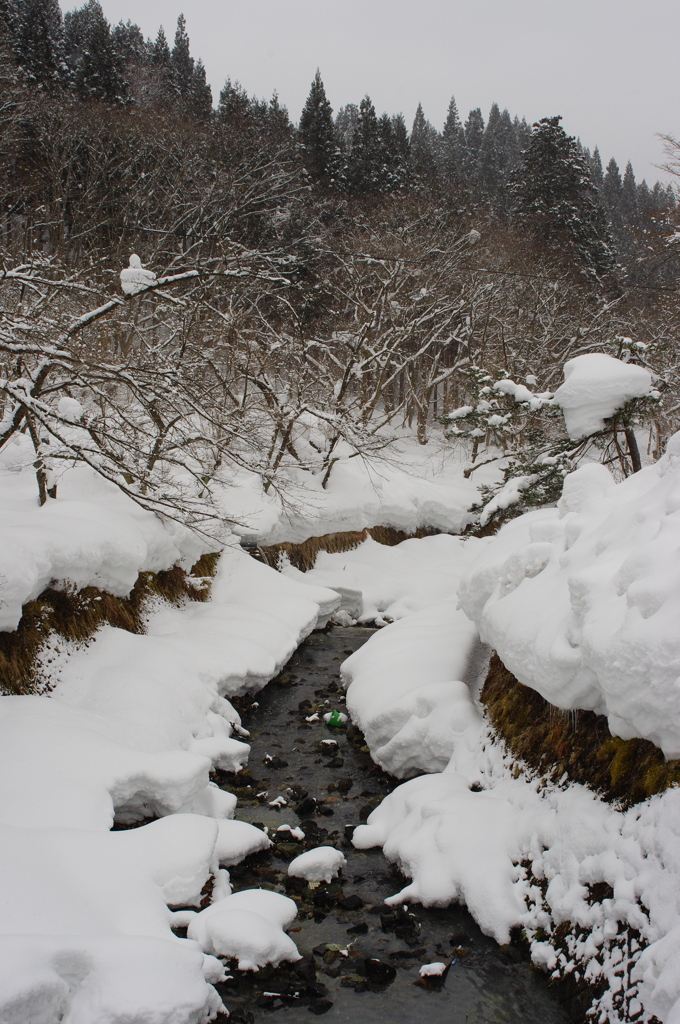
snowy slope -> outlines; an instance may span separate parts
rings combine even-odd
[[[624,738],[639,736],[652,740],[670,757],[680,756],[680,703],[677,699],[680,630],[680,435],[674,435],[663,458],[617,485],[602,465],[585,466],[567,477],[558,508],[527,514],[505,526],[463,577],[459,594],[462,607],[479,628],[480,634],[521,682],[536,689],[550,702],[562,708],[589,708],[608,716],[611,732]]]

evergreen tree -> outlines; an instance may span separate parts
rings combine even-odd
[[[126,83],[123,71],[123,64],[114,44],[109,24],[97,0],[89,0],[81,9],[66,14],[64,21],[66,46],[73,84],[78,95],[83,99],[105,100],[109,102],[123,102],[126,97]]]
[[[332,108],[327,98],[318,68],[300,118],[299,128],[304,152],[304,161],[306,169],[314,181],[328,183],[336,179],[339,170],[340,160],[333,121]]]
[[[443,171],[446,178],[450,183],[458,183],[461,177],[463,164],[464,132],[459,116],[455,99],[452,95],[449,105],[447,115],[442,134],[442,147]]]
[[[171,53],[163,27],[161,26],[158,31],[156,38],[150,49],[150,56],[152,65],[159,69],[169,70],[171,66]]]
[[[190,43],[186,28],[186,21],[182,13],[178,18],[173,49],[171,55],[171,62],[174,86],[177,92],[183,97],[191,90],[194,80],[194,61],[190,53]]]
[[[121,61],[127,65],[138,65],[145,64],[148,60],[148,51],[143,35],[139,27],[128,20],[127,23],[120,22],[111,32],[114,47]]]
[[[603,167],[600,154],[598,147],[596,147],[589,162],[590,168],[594,183],[599,190],[603,189],[604,177]]]
[[[622,183],[621,200],[621,210],[624,221],[630,224],[634,224],[637,220],[638,216],[637,195],[637,187],[634,172],[630,160],[627,164]]]
[[[208,121],[212,113],[213,106],[212,91],[206,79],[206,74],[203,62],[199,59],[195,64],[190,85],[185,97],[186,113],[197,120],[203,122]]]
[[[419,103],[416,112],[410,136],[410,154],[409,161],[413,176],[420,180],[432,184],[437,180],[437,161],[439,146],[439,136],[436,130],[425,117],[421,103]]]
[[[613,157],[609,163],[604,177],[602,191],[604,200],[612,218],[617,220],[620,215],[620,211],[622,191],[622,181],[619,168],[616,161]]]
[[[567,252],[587,273],[600,277],[614,271],[615,263],[604,210],[588,167],[575,139],[567,135],[560,125],[561,117],[544,118],[534,125],[529,146],[524,155],[524,166],[515,173],[511,190],[515,200],[517,218],[534,236],[557,254]]]
[[[335,132],[341,149],[347,157],[351,151],[354,136],[359,118],[359,108],[354,104],[348,104],[339,110],[335,120]]]
[[[483,140],[485,128],[484,119],[480,108],[471,109],[464,127],[464,135],[465,145],[463,159],[464,177],[469,188],[476,189],[479,176],[479,153]]]
[[[238,81],[233,83],[228,78],[220,93],[218,108],[218,117],[221,123],[233,126],[242,125],[246,119],[250,118],[252,107],[251,99]]]
[[[400,166],[405,168],[410,152],[410,144],[404,116],[400,113],[392,116],[393,135],[395,151],[398,156]]]
[[[17,61],[27,77],[42,86],[52,88],[61,84],[65,71],[63,22],[58,0],[22,0],[11,4],[8,10],[10,27],[14,40],[14,49]]]
[[[470,111],[464,130],[466,150],[475,163],[482,144],[485,128],[484,119],[480,108],[476,108]]]
[[[379,190],[384,181],[385,174],[383,150],[375,107],[370,96],[365,96],[358,108],[358,118],[352,138],[352,144],[346,171],[347,187],[354,193]]]

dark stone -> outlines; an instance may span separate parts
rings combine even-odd
[[[308,1010],[316,1015],[321,1015],[329,1011],[334,1004],[328,999],[320,999],[314,1001],[309,1005]]]
[[[334,809],[325,803],[322,803],[317,806],[317,812],[326,817],[334,815]]]
[[[264,759],[262,763],[268,768],[275,769],[280,769],[288,767],[288,762],[284,760],[277,755],[276,755],[268,759]]]
[[[359,923],[347,929],[347,934],[353,934],[357,935],[366,934],[368,931],[368,924],[365,922],[359,922]]]
[[[341,757],[335,756],[329,761],[328,761],[326,766],[332,768],[340,768],[344,766],[344,761]]]
[[[328,989],[324,984],[313,981],[307,984],[307,992],[316,998],[325,998],[328,994]]]
[[[452,933],[449,940],[452,946],[463,946],[468,945],[472,941],[467,933],[463,931]]]
[[[354,911],[362,909],[364,905],[364,901],[357,895],[351,895],[349,896],[338,898],[338,904],[343,910],[350,911]]]
[[[351,842],[354,832],[357,826],[352,824],[346,824],[344,827],[344,837],[346,840]]]
[[[372,984],[381,985],[386,985],[391,983],[396,977],[396,970],[392,965],[375,958],[366,958],[364,962],[365,966],[366,977]]]
[[[300,819],[307,818],[316,811],[316,801],[313,797],[307,796],[296,805],[294,809]]]
[[[361,823],[365,823],[368,817],[372,812],[374,810],[374,806],[370,804],[363,804],[359,810],[359,815]]]
[[[339,792],[343,793],[347,793],[352,788],[353,784],[353,780],[349,777],[345,777],[337,780],[337,788]]]

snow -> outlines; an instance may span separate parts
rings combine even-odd
[[[616,485],[604,466],[585,466],[567,477],[558,508],[529,513],[504,526],[462,578],[460,593],[461,606],[477,626],[484,641],[494,648],[516,677],[558,707],[591,709],[608,717],[611,732],[624,738],[642,737],[653,741],[669,757],[680,757],[680,707],[676,699],[680,638],[677,627],[680,609],[680,435],[672,437],[664,458]]]
[[[328,883],[335,877],[346,864],[346,860],[341,851],[329,846],[321,846],[305,852],[291,861],[288,868],[289,875],[317,882],[324,881]]]
[[[442,962],[434,962],[429,964],[425,964],[420,967],[419,973],[420,977],[439,977],[446,971],[446,964]]]
[[[188,568],[209,549],[207,543],[177,524],[165,524],[127,498],[113,485],[96,476],[88,467],[70,468],[59,480],[59,500],[50,500],[42,508],[37,505],[35,475],[32,464],[36,458],[29,441],[23,435],[0,454],[0,630],[15,630],[19,622],[24,604],[35,598],[50,585],[80,589],[92,585],[120,597],[128,595],[140,572],[165,570],[178,563]]]
[[[299,956],[282,927],[294,908],[284,896],[231,894],[227,867],[272,844],[266,834],[249,823],[233,820],[236,800],[209,781],[213,765],[238,771],[249,755],[238,715],[226,696],[259,688],[279,672],[301,641],[339,600],[326,590],[289,580],[232,545],[223,550],[209,602],[148,608],[144,636],[105,626],[89,643],[45,664],[52,694],[0,698],[0,845],[3,851],[0,896],[4,909],[0,942],[0,1019],[16,1022],[66,1020],[71,1024],[113,1024],[128,1018],[151,1024],[200,1024],[223,1006],[212,985],[225,973],[210,951],[237,956],[245,969]],[[204,883],[214,876],[217,914],[185,918],[167,908],[199,905]],[[139,513],[143,529],[162,552],[163,527],[145,513]],[[179,939],[171,932],[181,919],[195,930],[197,938]],[[133,525],[113,504],[111,525],[132,532]],[[104,538],[80,556],[94,570]],[[141,542],[134,557],[127,558],[127,572],[149,552]],[[58,551],[49,525],[35,532]],[[140,827],[111,833],[113,819]],[[78,522],[70,524],[70,540],[77,555]],[[80,541],[87,550],[90,536],[81,532]]]
[[[267,964],[277,965],[283,961],[298,961],[300,956],[294,943],[283,930],[293,922],[297,914],[297,907],[293,900],[278,893],[264,890],[244,890],[219,900],[191,918],[187,932],[188,938],[196,941],[205,953],[237,958],[239,970],[255,970]]]
[[[439,603],[455,601],[461,568],[470,561],[477,541],[467,542],[458,537],[441,534],[419,539],[410,539],[392,547],[380,544],[369,537],[354,549],[343,553],[319,552],[313,569],[303,574],[286,564],[281,569],[285,576],[305,585],[314,584],[352,595],[357,612],[354,618],[363,623],[392,621]],[[346,600],[342,608],[349,607]]]
[[[464,901],[486,934],[506,943],[514,926],[526,929],[534,962],[556,977],[574,971],[602,988],[594,1006],[595,1018],[621,1024],[638,1015],[643,1020],[680,1021],[680,790],[673,789],[622,812],[581,785],[548,783],[522,771],[487,725],[476,701],[478,678],[464,671],[465,633],[456,638],[454,601],[414,611],[377,633],[342,665],[342,674],[351,681],[347,704],[353,720],[363,728],[374,759],[399,775],[429,771],[398,786],[354,833],[353,842],[359,850],[379,846],[410,881],[386,903],[420,902],[434,907]],[[558,508],[533,511],[509,523],[493,539],[463,547],[454,559],[462,576],[459,592],[463,609],[512,671],[558,706],[602,709],[620,735],[647,735],[675,756],[679,737],[675,681],[680,651],[677,629],[680,573],[675,563],[680,502],[680,435],[673,437],[662,460],[617,485],[605,467],[590,464],[567,476]],[[431,717],[417,703],[444,680],[449,690]],[[374,605],[391,593],[392,581],[376,569],[371,582]],[[436,729],[457,701],[457,711],[435,756]],[[600,899],[591,894],[603,882],[614,895]],[[566,937],[558,938],[562,923],[571,923]]]
[[[124,294],[133,295],[145,290],[156,281],[156,274],[142,267],[142,263],[138,255],[132,254],[129,260],[129,267],[121,270],[120,275],[121,287]]]
[[[631,399],[644,397],[650,394],[652,381],[650,372],[638,365],[626,363],[603,353],[588,353],[569,360],[564,365],[564,382],[554,394],[554,403],[562,408],[569,438],[579,439],[605,429],[605,420],[611,417]]]
[[[287,491],[285,504],[275,493],[263,494],[260,476],[239,472],[225,480],[221,500],[228,517],[248,525],[235,528],[237,532],[254,534],[262,545],[303,541],[308,538],[336,532],[364,529],[384,525],[412,534],[423,527],[457,534],[474,519],[468,509],[478,498],[480,486],[498,480],[500,471],[497,466],[483,467],[467,480],[463,475],[467,465],[465,453],[457,449],[435,431],[428,444],[420,445],[410,434],[391,431],[393,443],[380,459],[361,459],[347,446],[336,449],[338,462],[334,465],[326,487],[322,486],[324,472],[314,473],[293,467],[281,472]]]

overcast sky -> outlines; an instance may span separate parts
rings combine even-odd
[[[403,112],[410,127],[419,100],[429,121],[441,129],[452,93],[464,121],[470,108],[480,106],[486,118],[493,101],[530,121],[561,113],[565,129],[591,148],[598,144],[605,164],[613,155],[622,167],[631,159],[638,179],[666,177],[653,166],[665,160],[657,133],[680,135],[680,0],[416,0],[208,0],[100,0],[110,22],[131,19],[152,37],[162,23],[171,45],[179,12],[185,12],[193,57],[203,59],[216,101],[225,78],[238,79],[249,94],[269,98],[275,89],[296,122],[318,65],[333,109],[370,95],[378,112]],[[64,11],[82,5],[61,0]]]

